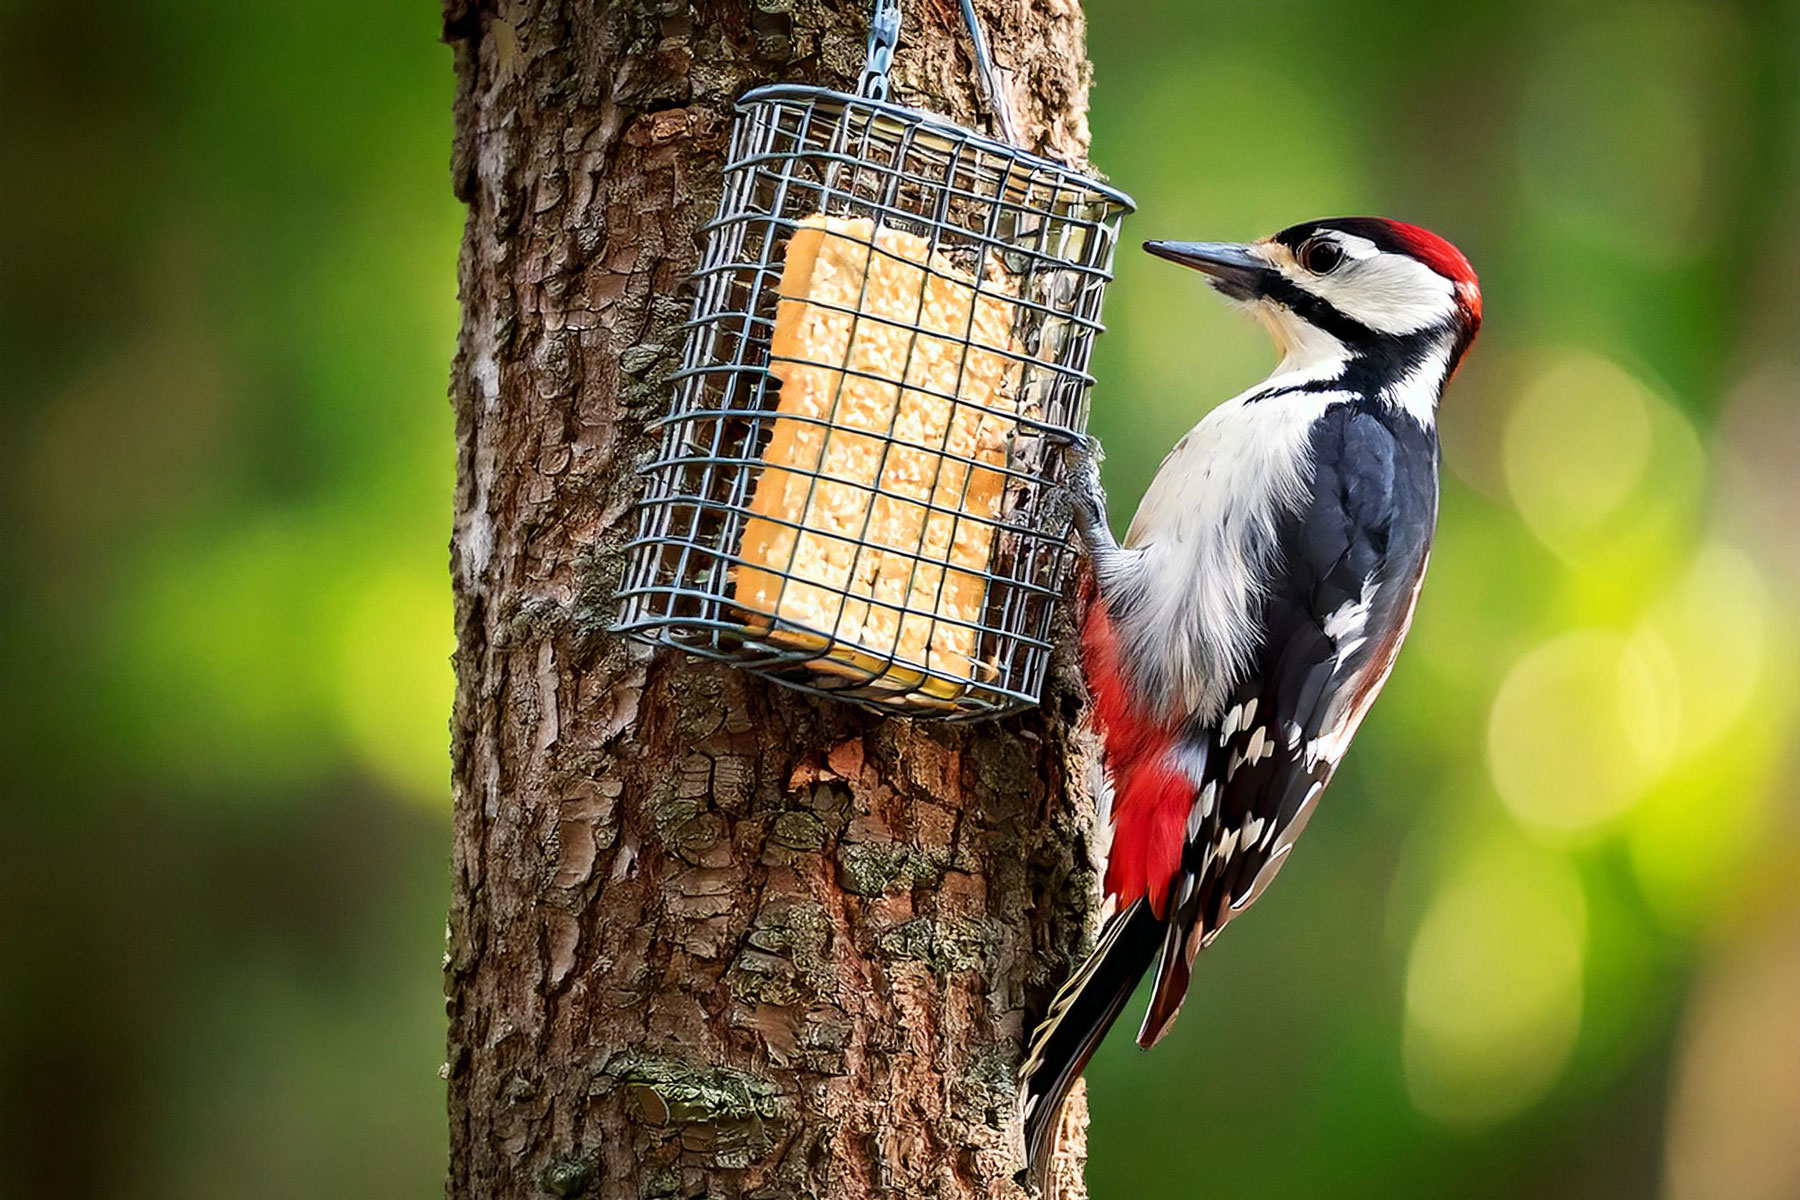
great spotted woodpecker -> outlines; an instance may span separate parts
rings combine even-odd
[[[1115,907],[1095,949],[1052,1003],[1023,1067],[1022,1101],[1029,1169],[1042,1173],[1066,1094],[1145,972],[1155,964],[1154,992],[1137,1041],[1148,1048],[1167,1032],[1180,1009],[1196,953],[1257,898],[1283,863],[1394,663],[1419,593],[1436,522],[1438,456],[1434,407],[1482,321],[1478,281],[1463,253],[1425,229],[1380,218],[1339,218],[1302,223],[1252,245],[1147,242],[1149,253],[1205,272],[1214,288],[1261,318],[1281,357],[1270,378],[1214,409],[1178,442],[1149,486],[1122,545],[1109,532],[1093,443],[1075,449],[1072,466],[1076,526],[1091,561],[1082,634],[1083,664],[1110,785],[1111,844],[1103,887]]]

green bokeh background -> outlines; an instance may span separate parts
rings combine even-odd
[[[1543,1197],[1790,1200],[1800,1196],[1800,820],[1793,777],[1800,692],[1800,12],[1791,4],[1157,3],[1091,4],[1094,158],[1141,203],[1127,237],[1250,238],[1305,217],[1373,211],[1428,224],[1460,243],[1481,271],[1489,324],[1443,409],[1446,482],[1440,542],[1411,645],[1284,881],[1206,955],[1177,1031],[1151,1056],[1115,1038],[1091,1070],[1095,1196]],[[439,1195],[444,1150],[439,963],[447,885],[448,521],[453,452],[445,382],[456,320],[454,263],[461,218],[447,183],[451,66],[427,3],[10,0],[0,7],[0,358],[9,370],[0,458],[0,754],[0,1196],[389,1197]],[[1109,302],[1093,414],[1121,524],[1164,450],[1207,408],[1267,370],[1265,339],[1179,269],[1127,251]]]

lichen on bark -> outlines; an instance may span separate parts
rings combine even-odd
[[[1029,1019],[1041,1011],[1091,921],[1094,886],[1085,850],[1087,751],[1072,722],[1080,702],[1064,656],[1038,712],[964,728],[880,719],[671,653],[652,654],[609,633],[647,423],[663,409],[691,297],[682,285],[716,200],[733,99],[752,85],[780,80],[846,87],[861,67],[865,6],[813,0],[566,2],[448,0],[443,30],[457,57],[452,186],[469,208],[460,261],[463,320],[451,385],[459,448],[452,559],[457,625],[452,904],[447,969],[452,1198],[723,1196],[1015,1196],[1017,1124],[1011,1084]],[[1086,149],[1083,19],[1073,0],[980,4],[1024,134],[1033,147],[1079,163]],[[894,84],[898,97],[973,123],[981,114],[954,3],[909,3]],[[1063,1194],[1080,1195],[1076,1154]]]

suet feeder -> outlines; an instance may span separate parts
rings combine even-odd
[[[898,6],[881,0],[871,29],[869,62],[857,95],[791,84],[758,88],[739,100],[718,215],[710,222],[674,394],[647,477],[619,597],[622,633],[733,664],[793,686],[908,716],[982,717],[1036,704],[1047,672],[1053,614],[1072,560],[1060,449],[1085,431],[1089,358],[1128,196],[1063,164],[887,99],[887,72],[898,31]],[[978,24],[969,24],[992,102],[998,96]],[[995,101],[996,123],[1005,136],[1009,119]]]

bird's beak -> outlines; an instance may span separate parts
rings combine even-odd
[[[1199,270],[1209,276],[1215,288],[1231,298],[1245,302],[1263,295],[1274,271],[1269,262],[1249,246],[1227,243],[1147,241],[1143,249],[1156,256]]]

